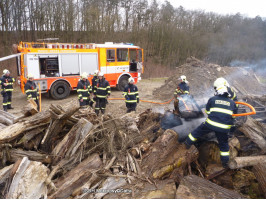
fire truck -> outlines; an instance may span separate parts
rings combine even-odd
[[[141,80],[141,73],[143,73],[143,49],[132,44],[126,43],[119,43],[107,42],[103,44],[87,43],[83,44],[57,43],[49,43],[41,42],[37,43],[31,42],[20,42],[17,46],[17,54],[12,56],[17,56],[17,65],[19,77],[19,84],[24,94],[24,86],[27,80],[27,74],[33,74],[35,82],[40,84],[41,92],[46,94],[48,91],[52,98],[57,99],[63,99],[69,96],[71,90],[75,90],[82,73],[86,71],[89,75],[90,82],[96,69],[97,70],[101,71],[109,82],[111,87],[116,87],[120,90],[123,90],[127,83],[129,77],[133,77],[136,83]]]

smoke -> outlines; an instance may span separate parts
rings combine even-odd
[[[266,59],[262,59],[258,61],[251,61],[249,62],[237,60],[231,62],[230,65],[230,66],[235,67],[244,67],[246,69],[252,69],[255,73],[259,75],[266,76]]]

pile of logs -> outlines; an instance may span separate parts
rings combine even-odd
[[[178,142],[178,133],[172,130],[163,130],[160,125],[161,114],[152,112],[148,110],[138,115],[130,113],[115,119],[110,115],[97,117],[91,108],[80,108],[77,101],[73,101],[63,106],[51,105],[49,110],[39,112],[32,106],[28,106],[27,111],[23,111],[22,115],[17,117],[0,110],[0,146],[1,150],[0,159],[0,184],[1,198],[121,198],[239,198],[254,197],[242,192],[244,187],[248,188],[253,182],[257,182],[258,195],[254,198],[266,197],[265,155],[265,125],[258,124],[254,127],[255,122],[250,119],[239,130],[239,136],[230,140],[230,151],[232,155],[230,165],[231,169],[225,169],[221,167],[217,142],[206,142],[197,148],[193,146],[187,150],[184,144]],[[249,155],[250,151],[243,151],[244,147],[251,144],[257,148]],[[246,139],[250,142],[241,142],[241,137]],[[235,173],[240,167],[244,170]],[[241,179],[245,175],[245,179]]]

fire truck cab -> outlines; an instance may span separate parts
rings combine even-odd
[[[89,80],[91,81],[94,71],[98,70],[104,73],[105,78],[109,81],[111,87],[116,87],[122,91],[127,83],[129,77],[133,77],[136,83],[141,80],[141,74],[143,71],[143,51],[140,47],[129,44],[122,43],[116,44],[111,42],[107,42],[104,44],[79,44],[57,43],[40,43],[20,42],[17,48],[18,52],[22,54],[18,58],[18,70],[20,77],[20,85],[23,92],[24,92],[24,86],[27,80],[27,75],[30,73],[34,75],[35,82],[40,84],[42,93],[47,92],[55,99],[63,99],[69,96],[71,90],[75,90],[82,73],[86,72],[90,75]]]

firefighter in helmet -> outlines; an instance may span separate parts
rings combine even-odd
[[[237,101],[237,96],[235,92],[230,86],[226,79],[225,79],[222,77],[221,77],[216,80],[222,83],[227,87],[228,93],[228,97],[234,101]]]
[[[88,75],[85,71],[83,74],[82,72],[81,78],[78,83],[77,88],[78,97],[80,105],[80,106],[84,106],[89,105],[90,99],[90,94],[92,91],[90,83],[88,79],[87,80],[88,76]]]
[[[175,100],[174,101],[174,112],[175,114],[179,114],[180,113],[179,108],[179,101],[178,97],[184,95],[189,94],[189,87],[188,82],[185,75],[183,75],[177,80],[180,80],[180,82],[176,89],[174,93]]]
[[[127,109],[127,113],[131,112],[132,111],[136,111],[137,102],[138,104],[139,102],[139,94],[137,86],[134,84],[134,80],[131,76],[128,80],[128,84],[129,83],[125,88],[123,94],[124,95]]]
[[[5,69],[4,71],[3,69],[3,76],[0,78],[1,92],[3,99],[3,110],[7,112],[7,109],[13,109],[13,107],[11,107],[12,97],[13,87],[13,83],[14,85],[15,80],[14,78],[10,76],[10,74],[9,70]]]
[[[34,77],[32,74],[28,74],[28,79],[24,87],[25,92],[27,96],[27,99],[32,99],[36,102],[38,111],[39,111],[40,107],[39,106],[39,95],[38,88],[35,82],[33,81]]]
[[[94,91],[96,88],[97,83],[98,79],[98,75],[99,71],[97,70],[95,70],[94,75],[92,81],[92,89],[93,97],[90,102],[90,106],[93,107],[93,105],[96,100],[96,96],[94,95]]]
[[[198,127],[190,133],[186,139],[185,143],[188,149],[193,143],[194,145],[200,137],[210,132],[214,131],[218,141],[220,150],[220,156],[223,167],[228,167],[229,157],[229,153],[228,136],[230,129],[233,124],[233,119],[232,115],[237,113],[237,107],[234,101],[230,99],[229,94],[227,88],[228,87],[224,85],[224,81],[217,79],[214,83],[215,95],[209,99],[206,108],[206,113],[209,115],[205,122]]]
[[[98,75],[98,79],[99,79],[96,84],[96,88],[94,90],[94,94],[96,95],[96,99],[95,112],[98,116],[101,109],[102,114],[106,113],[105,112],[107,102],[108,104],[107,100],[109,97],[111,93],[110,86],[109,82],[105,79],[104,74],[101,72],[99,72]]]

